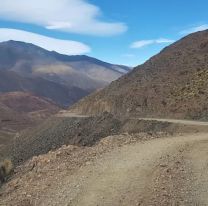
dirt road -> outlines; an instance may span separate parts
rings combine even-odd
[[[154,118],[145,118],[136,117],[132,118],[129,119],[137,119],[150,121],[153,120],[162,122],[166,122],[180,124],[187,125],[204,126],[208,126],[208,122],[202,121],[185,120],[170,119]],[[77,113],[73,113],[67,110],[63,110],[61,111],[57,114],[55,115],[58,117],[69,117],[86,118],[90,116],[78,114]]]
[[[153,120],[162,122],[166,122],[180,124],[188,125],[203,126],[208,126],[208,122],[202,121],[185,120],[170,119],[166,119],[152,118],[151,118],[135,118],[137,119],[146,120],[148,121]]]
[[[110,206],[131,205],[131,206],[144,205],[208,205],[208,177],[207,173],[208,169],[208,157],[207,153],[208,143],[208,134],[194,134],[196,135],[182,136],[167,138],[156,139],[140,143],[136,143],[132,145],[128,145],[115,149],[98,159],[93,163],[82,168],[74,175],[70,177],[66,177],[59,183],[55,187],[51,194],[48,194],[50,198],[45,199],[40,205],[56,205],[85,206]]]
[[[86,115],[82,115],[75,113],[73,113],[67,110],[62,110],[54,116],[59,117],[72,117],[81,118],[85,118],[90,117]]]
[[[42,182],[37,177],[36,171],[31,171],[31,179],[26,173],[24,178],[30,181],[29,185],[36,185],[36,190],[31,189],[29,195],[26,188],[27,182],[22,180],[16,192],[13,190],[11,198],[7,195],[4,197],[5,205],[14,205],[13,202],[20,202],[18,205],[45,206],[135,206],[141,205],[146,206],[152,205],[157,206],[181,205],[194,206],[198,205],[203,206],[208,205],[208,133],[196,133],[192,134],[185,134],[172,137],[151,139],[144,141],[136,141],[132,143],[124,144],[113,147],[109,151],[98,155],[94,152],[90,155],[96,154],[92,161],[88,161],[81,165],[75,172],[69,173],[63,170],[60,177],[60,169],[55,169],[60,166],[60,162],[55,164],[51,162],[51,169],[46,173],[40,172],[38,176],[44,178]],[[163,120],[153,119],[159,121],[165,121],[183,124],[187,124],[203,126],[208,125],[204,122],[193,122],[181,120]],[[95,145],[91,151],[96,151],[97,146]],[[48,177],[52,178],[54,182],[49,181]],[[22,199],[25,193],[27,199]],[[50,169],[50,163],[51,159],[48,163]],[[83,151],[82,155],[86,155]],[[21,202],[27,202],[23,204]]]

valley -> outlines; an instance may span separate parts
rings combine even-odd
[[[129,67],[119,65],[115,65],[90,57],[83,55],[77,55],[71,56],[60,54],[54,51],[49,51],[35,45],[23,42],[15,41],[0,42],[0,141],[0,161],[5,157],[4,150],[14,144],[14,140],[19,133],[25,130],[30,131],[32,128],[42,124],[45,120],[78,101],[85,96],[93,92],[102,88],[129,71],[131,71]]]

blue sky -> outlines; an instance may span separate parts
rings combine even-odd
[[[208,0],[176,0],[172,1],[164,0],[102,0],[43,0],[30,1],[26,0],[0,0],[0,41],[10,40],[9,39],[25,41],[37,44],[49,50],[55,50],[61,53],[70,54],[86,54],[108,62],[135,66],[142,63],[166,46],[190,33],[201,30],[208,29]]]

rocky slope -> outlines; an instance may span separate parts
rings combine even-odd
[[[208,119],[208,108],[207,104],[208,96],[208,30],[192,34],[184,38],[161,51],[159,54],[153,57],[144,64],[137,67],[131,72],[117,80],[101,91],[99,91],[85,98],[78,103],[71,107],[70,111],[85,114],[100,114],[105,111],[118,115],[130,115],[146,117],[165,117],[195,119]]]
[[[164,138],[164,133],[154,134],[140,133],[131,135],[127,134],[106,137],[97,144],[91,147],[64,146],[55,151],[50,151],[48,154],[35,157],[24,164],[16,168],[14,174],[4,186],[0,190],[0,200],[2,205],[33,206],[37,205],[44,206],[56,206],[61,205],[84,206],[82,205],[101,206],[111,205],[118,206],[125,206],[129,205],[133,206],[162,205],[160,206],[175,205],[193,206],[200,205],[207,205],[208,201],[207,194],[208,179],[207,174],[207,147],[208,142],[207,134],[197,133],[172,136],[168,138]]]
[[[162,132],[170,134],[185,132],[183,133],[197,132],[199,129],[202,132],[207,132],[207,125],[202,124],[197,125],[198,122],[193,125],[190,124],[185,121],[180,122],[174,121],[165,121],[161,122],[156,120],[146,120],[134,118],[118,118],[108,113],[104,113],[103,115],[92,117],[63,117],[55,116],[49,119],[42,124],[24,131],[20,133],[16,136],[14,144],[7,148],[5,156],[11,157],[15,165],[19,165],[26,160],[31,158],[37,155],[44,154],[51,150],[56,149],[64,145],[92,146],[98,143],[101,139],[111,135],[117,135],[126,133],[133,134],[144,132],[150,134],[150,135],[158,132]]]
[[[42,123],[46,119],[57,112],[61,109],[56,105],[51,100],[36,96],[30,93],[22,92],[12,92],[10,93],[0,93],[0,161],[4,154],[4,147],[13,145],[13,141],[15,137],[21,130],[33,127],[38,125]]]

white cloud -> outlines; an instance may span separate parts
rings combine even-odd
[[[208,29],[208,24],[204,24],[199,26],[189,28],[180,32],[179,34],[183,35],[187,35],[195,32],[202,31]]]
[[[154,40],[155,42],[155,43],[159,44],[164,43],[173,43],[175,40],[163,38],[158,39]]]
[[[131,44],[131,48],[141,48],[148,45],[154,44],[154,40],[142,40],[134,42]]]
[[[6,20],[18,22],[28,23],[37,25],[42,26],[48,29],[53,29],[60,30],[65,32],[69,32],[85,34],[100,35],[113,35],[121,33],[126,31],[127,27],[124,23],[116,22],[106,22],[98,19],[101,14],[101,10],[96,6],[87,2],[86,0],[37,0],[33,1],[27,0],[0,0],[0,18]]]
[[[129,46],[132,48],[142,48],[142,47],[154,44],[159,44],[168,43],[172,43],[175,41],[173,40],[164,38],[160,38],[158,39],[146,40],[142,40],[134,42]]]
[[[2,28],[0,28],[0,42],[11,40],[21,41],[34,44],[50,51],[55,51],[61,53],[61,54],[74,55],[82,54],[90,52],[90,47],[80,42],[74,41],[57,39],[48,37],[41,35],[21,30]]]

